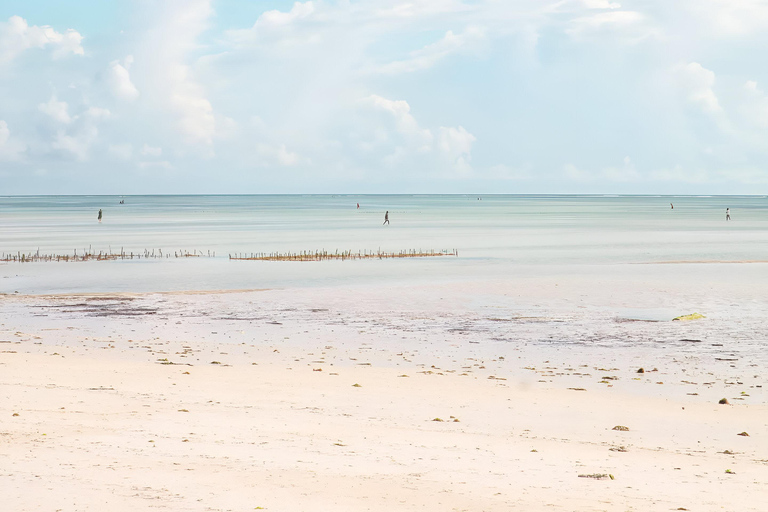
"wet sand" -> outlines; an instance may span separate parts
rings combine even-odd
[[[768,301],[762,296],[758,264],[743,274],[722,275],[703,269],[701,279],[682,278],[664,265],[628,277],[623,268],[578,275],[526,276],[500,281],[471,281],[418,286],[305,288],[216,293],[0,296],[0,473],[5,482],[4,505],[9,510],[323,510],[625,510],[761,511],[768,502],[768,418],[764,315]],[[698,312],[706,319],[672,322],[673,317]]]

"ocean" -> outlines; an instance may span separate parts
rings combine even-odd
[[[89,252],[195,252],[206,256],[201,258],[63,263],[0,263],[0,293],[55,293],[133,291],[227,290],[302,286],[355,285],[429,282],[502,276],[532,268],[541,273],[555,267],[727,261],[768,261],[768,200],[765,196],[407,195],[152,195],[148,196],[28,196],[0,197],[0,253],[68,254]],[[393,251],[412,250],[458,250],[458,257],[382,260],[302,262],[229,261],[228,254],[315,251]],[[725,221],[725,208],[730,208],[731,221]],[[96,219],[99,209],[104,213],[102,223]],[[382,225],[387,210],[391,224]]]

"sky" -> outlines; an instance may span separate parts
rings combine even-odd
[[[0,5],[0,194],[273,193],[430,193],[767,194],[768,184],[768,0],[316,0],[301,2],[274,0],[4,0]]]

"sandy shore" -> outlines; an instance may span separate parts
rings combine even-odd
[[[684,290],[667,275],[626,280],[619,273],[601,280],[522,278],[515,281],[458,283],[421,287],[266,290],[235,293],[0,297],[0,465],[5,510],[115,510],[234,511],[262,509],[278,511],[445,510],[626,510],[763,511],[768,500],[768,421],[764,314],[767,305],[754,279],[687,281]],[[706,319],[687,322],[666,320],[691,312],[705,313]]]

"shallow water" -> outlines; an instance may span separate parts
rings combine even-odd
[[[37,293],[87,291],[132,291],[232,289],[317,285],[436,281],[510,274],[527,265],[547,266],[704,261],[765,260],[768,253],[768,198],[759,196],[673,197],[627,196],[466,196],[460,195],[292,196],[64,196],[0,197],[0,252],[72,254],[76,250],[141,252],[148,250],[209,252],[217,257],[192,260],[163,260],[72,263],[0,264],[0,293]],[[227,254],[242,253],[329,250],[379,250],[390,251],[417,249],[457,249],[460,257],[387,261],[265,262],[227,260]],[[390,225],[382,226],[384,211],[389,211]],[[731,208],[732,221],[725,222],[725,208]],[[105,213],[102,223],[96,221],[99,208]]]

